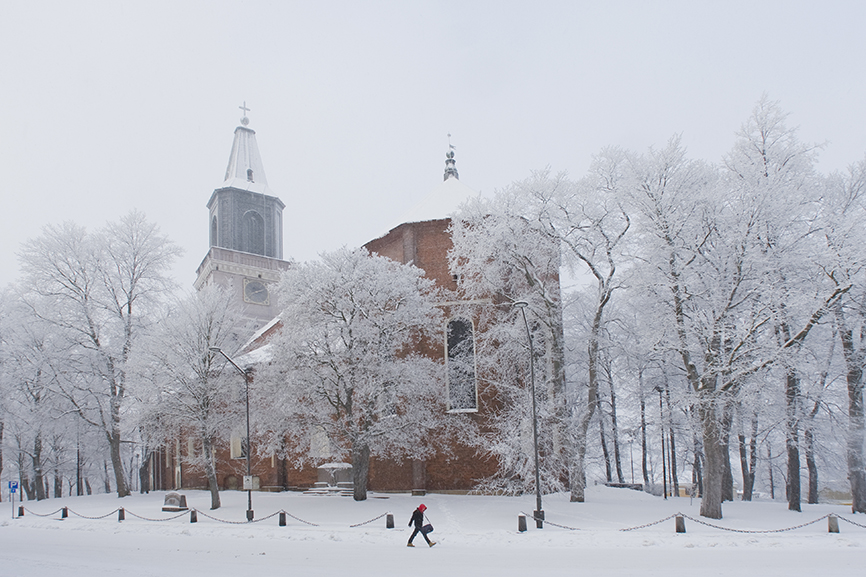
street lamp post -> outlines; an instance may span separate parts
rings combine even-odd
[[[534,353],[533,342],[525,313],[525,309],[529,303],[525,301],[517,301],[512,304],[521,311],[522,316],[526,330],[530,351],[530,377],[532,404],[532,413],[534,460],[537,509],[534,513],[537,528],[543,528],[544,512],[542,506],[539,463],[537,414],[534,369]]]
[[[254,517],[254,512],[252,506],[252,496],[251,453],[250,420],[249,395],[249,384],[250,378],[248,372],[243,369],[219,347],[209,347],[210,352],[221,354],[243,377],[245,384],[246,426],[246,476],[244,480],[244,485],[248,493],[248,508],[246,512],[246,517],[248,522],[252,521]]]

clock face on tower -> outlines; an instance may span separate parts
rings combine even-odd
[[[254,304],[265,305],[269,305],[269,292],[267,286],[259,280],[255,279],[244,279],[244,289],[243,293],[245,302]]]

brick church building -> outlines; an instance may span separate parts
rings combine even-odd
[[[292,265],[283,258],[282,233],[282,211],[285,205],[268,186],[254,131],[248,127],[249,121],[245,116],[235,131],[225,179],[207,201],[209,249],[197,270],[196,289],[215,283],[234,289],[238,301],[257,330],[255,339],[237,357],[240,366],[254,365],[255,354],[248,354],[281,327],[277,317],[281,309],[272,291],[281,273]],[[458,286],[448,267],[448,253],[452,246],[448,214],[477,193],[459,180],[453,149],[447,152],[443,180],[389,232],[363,245],[369,252],[420,268],[441,287],[454,294]],[[368,487],[370,491],[463,492],[473,489],[479,480],[495,473],[496,461],[479,456],[474,447],[456,446],[450,458],[434,457],[424,461],[391,462],[371,458]],[[440,345],[425,352],[443,361],[441,384],[449,412],[468,414],[478,420],[488,408],[483,389],[474,370],[453,371],[447,357],[458,350],[473,355],[468,365],[474,366],[474,335],[479,321],[469,313],[474,307],[454,307],[442,302],[446,320]],[[208,485],[202,472],[185,466],[184,453],[195,449],[178,440],[174,447],[166,447],[152,453],[149,470],[150,486],[156,489],[204,488]],[[252,471],[254,488],[262,490],[306,489],[321,481],[321,472],[314,468],[297,469],[282,459],[257,455],[253,438]],[[234,434],[215,454],[219,487],[228,490],[241,488],[247,466],[241,434]]]

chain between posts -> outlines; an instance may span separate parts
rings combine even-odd
[[[49,517],[55,515],[63,510],[63,508],[59,509],[58,510],[48,514],[40,514],[36,513],[25,507],[22,507],[24,511],[25,511],[30,514],[39,517]]]
[[[354,528],[362,526],[373,522],[386,516],[388,514],[387,512],[380,515],[379,516],[369,520],[362,523],[354,524],[349,526],[350,528]]]
[[[579,531],[584,530],[579,528],[562,525],[552,522],[545,518],[541,518],[537,517],[533,514],[531,515],[521,511],[521,515],[522,514],[527,517],[537,521],[541,521],[545,524],[571,531]]]
[[[187,515],[189,511],[184,511],[174,516],[166,518],[161,519],[149,518],[138,515],[128,510],[125,510],[125,513],[133,517],[143,520],[151,522],[157,522],[170,521]]]
[[[669,516],[660,520],[642,525],[627,528],[619,529],[619,531],[624,532],[632,531],[650,527],[664,522],[674,518],[681,514],[677,513]]]
[[[842,520],[847,522],[858,527],[866,529],[866,525],[864,525],[848,519],[844,517],[837,515],[837,518],[842,519]]]
[[[685,515],[679,514],[683,517],[700,524],[710,527],[731,532],[754,534],[758,534],[777,533],[790,531],[802,528],[816,523],[824,519],[826,519],[831,515],[827,514],[816,519],[799,525],[780,529],[760,530],[752,530],[728,528],[713,524]]]
[[[280,511],[284,513],[288,516],[298,521],[306,524],[312,526],[320,526],[319,524],[313,523],[299,518],[284,510]]]
[[[105,518],[115,514],[121,509],[118,508],[104,515],[92,517],[83,515],[76,512],[71,509],[68,509],[69,513],[76,515],[78,517],[90,520],[96,520]]]

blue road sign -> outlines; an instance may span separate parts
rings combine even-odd
[[[18,489],[19,483],[16,481],[9,481],[9,489],[12,494],[16,493]]]

